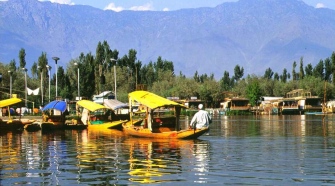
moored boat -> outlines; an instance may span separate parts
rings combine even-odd
[[[88,100],[81,100],[77,102],[78,107],[82,107],[83,108],[81,114],[81,120],[83,124],[88,126],[88,129],[103,129],[101,130],[108,129],[122,129],[122,124],[128,121],[129,120],[121,120],[117,118],[114,112],[110,109],[102,105],[93,102]]]
[[[195,129],[180,129],[179,122],[181,110],[182,108],[186,108],[185,106],[147,91],[134,91],[128,95],[129,99],[130,121],[122,125],[125,133],[131,136],[147,138],[168,139],[193,139],[197,138],[207,132],[208,132],[209,128]],[[131,109],[133,104],[139,104],[139,111],[135,112]],[[161,109],[165,112],[160,112]]]
[[[42,118],[41,129],[43,130],[47,130],[60,129],[64,128],[66,111],[67,107],[67,103],[65,101],[59,100],[54,100],[46,105],[42,110],[43,113]]]
[[[0,119],[0,130],[4,131],[9,130],[23,130],[24,128],[25,122],[24,124],[21,120],[13,119],[12,118],[10,114],[10,112],[8,112],[8,119],[9,120],[6,120]],[[22,100],[18,98],[8,98],[10,99],[1,100],[0,103],[0,108],[7,107],[7,110],[9,111],[10,110],[9,106],[16,104],[21,102]]]
[[[28,124],[24,126],[24,129],[29,132],[34,132],[40,130],[41,130],[41,122],[33,122],[35,123]]]

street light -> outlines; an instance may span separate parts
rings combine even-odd
[[[43,72],[43,67],[39,66],[38,67],[39,71],[40,69],[41,81],[41,106],[43,106],[43,75],[42,70]]]
[[[77,66],[77,78],[78,86],[77,84],[78,88],[78,100],[80,100],[80,84],[79,80],[80,80],[79,65],[78,63],[74,63],[75,66]]]
[[[50,72],[51,66],[47,65],[46,66],[47,70],[48,68],[48,74],[49,78],[48,81],[49,85],[48,83],[48,88],[49,94],[48,92],[49,100],[50,103],[50,74],[51,76]]]
[[[9,70],[8,72],[10,76],[10,98],[12,98],[12,74],[13,72]]]
[[[25,106],[27,109],[27,69],[23,67],[22,70],[24,71],[25,75]]]
[[[117,99],[116,92],[116,60],[113,58],[110,59],[112,63],[114,61],[115,62],[114,65],[114,85],[115,83],[114,88],[114,93],[115,99],[114,97],[115,101]]]
[[[58,77],[57,79],[58,74],[57,71],[58,73],[57,65],[57,61],[61,58],[57,57],[54,57],[51,59],[55,60],[56,70],[56,100],[58,96],[58,89],[57,84],[58,86],[58,79],[57,81]]]

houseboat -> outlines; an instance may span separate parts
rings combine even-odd
[[[280,114],[311,114],[319,112],[322,112],[322,103],[321,105],[322,100],[320,97],[316,96],[312,96],[310,92],[303,89],[297,89],[291,91],[286,94],[286,97],[280,100],[278,105]]]
[[[225,97],[224,102],[221,102],[220,105],[220,114],[226,114],[227,112],[234,111],[249,112],[251,108],[251,106],[249,102],[249,99],[243,97],[239,97],[235,94],[230,92],[225,92]]]

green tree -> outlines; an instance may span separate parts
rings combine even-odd
[[[100,42],[99,42],[96,49],[96,56],[94,62],[95,82],[95,93],[98,94],[102,92],[101,83],[102,70],[103,64],[105,61],[105,50],[103,44]]]
[[[199,76],[198,71],[196,71],[193,77],[193,78],[196,82],[200,82],[200,80]]]
[[[280,76],[281,82],[286,83],[288,78],[287,69],[285,68],[284,67],[282,75]]]
[[[306,76],[312,76],[313,74],[313,66],[309,63],[305,68]]]
[[[242,68],[238,65],[236,65],[234,69],[234,77],[236,81],[238,81],[243,77],[244,73],[244,69],[242,66]]]
[[[263,78],[268,79],[272,79],[272,77],[274,73],[271,68],[267,68],[269,69],[266,69],[265,73],[263,77]]]
[[[25,51],[22,47],[21,50],[19,52],[19,56],[20,68],[25,68],[26,64],[26,58],[25,60],[26,55]]]
[[[16,63],[15,59],[12,59],[9,64],[9,70],[14,73],[16,71],[17,67],[16,68]]]
[[[333,68],[332,65],[331,60],[328,58],[327,57],[324,61],[324,80],[329,81],[333,80],[331,78]]]
[[[324,65],[323,60],[320,60],[318,64],[314,67],[313,71],[313,75],[314,77],[324,79]]]
[[[33,77],[34,78],[38,78],[38,66],[36,62],[34,62],[31,68],[31,73]]]
[[[333,52],[330,58],[331,59],[332,69],[332,82],[334,86],[335,84],[335,52]]]
[[[252,106],[256,106],[257,105],[257,101],[260,99],[261,95],[261,91],[259,83],[257,80],[253,80],[250,84],[247,85],[246,90],[247,96]]]
[[[279,80],[280,78],[278,73],[276,72],[274,75],[274,80],[280,81]]]
[[[305,75],[303,65],[303,57],[301,57],[300,60],[300,67],[299,76],[299,80],[302,80],[303,79]]]
[[[292,74],[292,76],[293,80],[297,80],[297,77],[295,69],[297,65],[295,60],[293,63]]]

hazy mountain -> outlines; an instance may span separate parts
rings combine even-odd
[[[321,59],[329,58],[335,49],[335,11],[328,9],[316,9],[298,0],[241,0],[235,3],[224,3],[214,8],[208,8],[186,9],[166,12],[146,11],[125,11],[119,12],[105,11],[88,6],[77,5],[73,6],[56,4],[34,0],[10,0],[6,2],[0,2],[0,61],[6,63],[15,58],[18,64],[19,49],[24,48],[27,54],[28,68],[43,52],[47,52],[49,63],[53,63],[52,56],[60,56],[60,64],[65,65],[72,59],[77,58],[81,52],[94,54],[98,42],[106,40],[110,45],[111,49],[117,49],[120,53],[119,58],[128,53],[129,49],[135,49],[138,53],[137,57],[144,65],[160,56],[164,59],[174,62],[176,74],[181,71],[188,76],[192,76],[196,70],[201,74],[206,73],[214,73],[216,78],[221,78],[225,70],[233,73],[233,69],[237,63],[245,69],[245,74],[254,74],[263,75],[265,70],[270,67],[275,72],[282,73],[283,68],[287,68],[290,73],[293,61],[300,62],[300,57],[304,57],[304,65],[311,63],[315,65]]]

